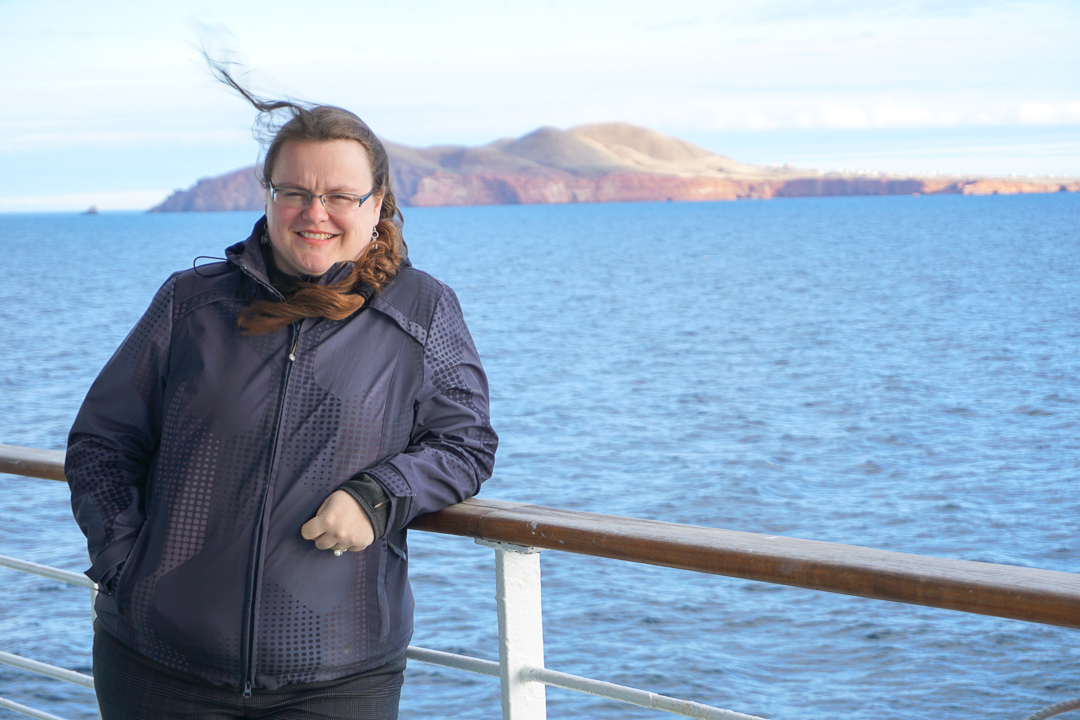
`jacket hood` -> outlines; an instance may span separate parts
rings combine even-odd
[[[228,247],[225,252],[227,260],[238,267],[257,281],[267,287],[273,287],[270,279],[269,264],[273,262],[271,248],[261,242],[267,227],[267,219],[264,214],[255,224],[251,233],[247,239]],[[351,261],[342,261],[331,266],[327,272],[319,278],[303,277],[301,279],[321,285],[331,284],[349,276],[355,268],[355,263]],[[403,244],[403,254],[401,268],[412,267]]]

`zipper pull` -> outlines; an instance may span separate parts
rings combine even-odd
[[[299,338],[298,333],[294,339],[294,342],[292,347],[288,356],[288,360],[291,362],[295,361],[295,355],[298,344]]]
[[[245,684],[243,695],[244,699],[250,699],[252,696],[251,685],[250,681]]]

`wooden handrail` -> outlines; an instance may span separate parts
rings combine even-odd
[[[434,514],[415,518],[412,529],[516,544],[851,595],[1080,629],[1080,574],[901,553],[840,544],[557,509],[544,506],[474,498]],[[0,444],[0,472],[50,479],[63,480],[63,453]]]
[[[0,473],[26,476],[52,480],[65,481],[64,470],[65,452],[39,449],[5,444],[0,444]]]
[[[857,596],[1075,628],[1080,628],[1080,574],[902,553],[826,542],[555,509],[541,506],[474,498],[435,514],[416,518],[410,528],[557,550]]]

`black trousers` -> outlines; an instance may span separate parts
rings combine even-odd
[[[396,720],[405,664],[405,656],[373,671],[336,681],[287,686],[274,691],[253,691],[251,698],[244,698],[242,691],[214,686],[162,669],[99,629],[95,634],[93,650],[93,674],[102,720],[233,720],[241,718],[259,718],[282,720]]]

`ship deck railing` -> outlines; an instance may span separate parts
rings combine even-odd
[[[754,716],[545,668],[541,608],[540,551],[552,550],[822,591],[1080,629],[1080,574],[893,552],[848,545],[565,510],[537,505],[475,498],[414,520],[409,529],[469,538],[494,550],[496,559],[496,591],[499,637],[499,662],[412,646],[406,652],[410,660],[499,678],[503,720],[545,720],[547,685],[703,720],[762,720]],[[64,452],[0,444],[0,473],[63,481]],[[90,676],[0,650],[0,662],[93,689]],[[95,585],[83,575],[0,555],[0,566],[36,574],[96,591]],[[44,720],[63,719],[0,696],[0,706]],[[1080,701],[1066,701],[1028,717],[1035,720],[1080,707]]]

